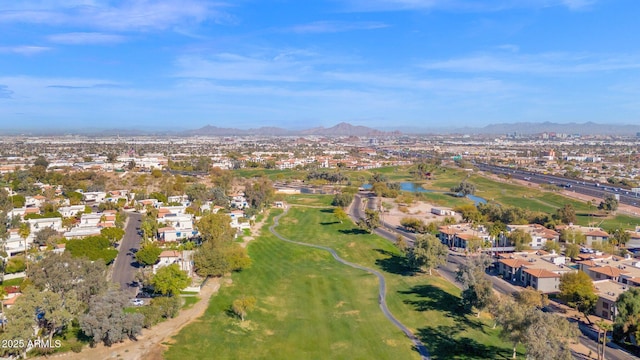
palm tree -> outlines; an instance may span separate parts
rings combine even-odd
[[[28,269],[28,259],[27,252],[28,248],[27,243],[27,239],[31,233],[31,229],[29,224],[27,223],[21,223],[19,229],[18,233],[20,237],[24,239],[24,243],[25,251],[24,250],[25,263],[27,267],[27,271]]]
[[[0,309],[1,314],[0,321],[2,324],[2,330],[5,331],[6,317],[4,313],[4,298],[7,294],[6,290],[5,290],[4,286],[0,286]]]

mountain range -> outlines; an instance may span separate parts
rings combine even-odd
[[[224,128],[208,125],[199,129],[182,132],[180,135],[187,136],[222,136],[245,135],[289,136],[303,136],[307,135],[330,136],[373,136],[400,135],[399,131],[383,131],[363,126],[356,126],[343,122],[328,128],[322,127],[318,127],[302,130],[291,130],[275,127],[263,127],[255,129],[249,129],[245,130],[232,128]]]
[[[561,123],[543,122],[539,123],[529,122],[491,124],[483,127],[429,127],[425,126],[411,127],[386,127],[377,129],[343,122],[331,127],[317,127],[301,130],[295,130],[276,127],[264,127],[249,129],[226,128],[209,125],[193,130],[167,129],[157,129],[141,130],[136,128],[118,129],[79,128],[74,130],[61,128],[53,129],[25,130],[0,128],[0,135],[54,136],[69,135],[102,136],[142,136],[146,135],[159,136],[240,136],[260,135],[267,136],[301,136],[312,135],[333,137],[338,136],[394,136],[402,134],[416,135],[425,134],[440,134],[499,135],[512,134],[529,135],[545,133],[560,133],[564,134],[636,136],[640,131],[640,125],[624,125],[600,124],[591,122],[581,123]]]

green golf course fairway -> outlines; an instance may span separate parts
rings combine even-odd
[[[418,353],[413,350],[411,342],[384,317],[378,306],[377,297],[377,281],[373,275],[339,264],[325,251],[316,250],[282,242],[266,232],[266,227],[262,235],[248,247],[253,262],[252,267],[232,276],[233,284],[221,288],[218,294],[213,296],[204,317],[185,327],[175,338],[175,342],[164,355],[166,359],[410,359],[419,359]],[[253,296],[258,300],[255,309],[249,313],[244,323],[228,311],[233,300],[243,295]]]

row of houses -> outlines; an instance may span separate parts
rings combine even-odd
[[[486,243],[490,243],[492,248],[507,248],[510,246],[508,237],[510,233],[516,230],[523,231],[531,236],[531,242],[526,245],[533,250],[542,249],[548,241],[558,242],[560,238],[560,231],[567,230],[582,233],[585,238],[585,246],[590,247],[597,243],[602,243],[609,240],[610,234],[600,228],[574,225],[558,225],[555,230],[550,229],[538,224],[516,225],[506,225],[506,232],[493,237],[483,225],[478,226],[468,223],[461,224],[449,225],[439,227],[439,238],[443,243],[456,248],[469,249],[469,242],[474,239],[479,239]],[[640,228],[635,231],[627,231],[630,236],[630,240],[627,244],[627,248],[640,248]]]
[[[581,259],[574,264],[566,263],[566,257],[538,250],[499,255],[496,264],[496,270],[499,275],[515,284],[525,287],[530,287],[545,293],[554,293],[559,292],[560,280],[563,275],[570,272],[583,271],[592,279],[598,299],[595,312],[597,316],[607,319],[613,320],[616,315],[615,303],[619,295],[631,287],[640,286],[640,261],[629,256],[623,258],[607,254],[579,254]]]

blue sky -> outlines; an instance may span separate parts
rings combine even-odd
[[[343,121],[380,128],[475,126],[506,122],[594,122],[620,124],[640,124],[640,2],[636,0],[183,0],[22,0],[0,2],[0,128],[111,128],[192,129],[207,125],[243,128],[271,126],[298,128],[330,126]]]

